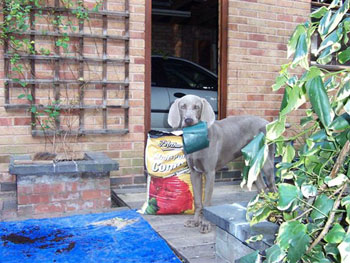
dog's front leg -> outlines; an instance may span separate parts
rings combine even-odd
[[[210,171],[205,174],[205,187],[204,202],[203,206],[206,207],[211,205],[212,196],[213,192],[215,176],[215,171]],[[203,216],[201,216],[200,227],[199,231],[202,233],[208,233],[210,232],[212,228],[210,222],[204,219]]]
[[[198,172],[192,171],[191,174],[191,181],[193,190],[194,202],[194,206],[195,210],[193,218],[186,221],[184,225],[187,227],[198,227],[200,223],[202,214],[202,210],[203,206],[202,201],[202,174]]]

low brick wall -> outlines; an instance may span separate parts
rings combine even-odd
[[[30,156],[26,155],[13,157],[10,166],[10,173],[16,176],[17,188],[16,213],[12,216],[25,217],[40,217],[60,215],[67,213],[77,213],[111,208],[110,171],[118,169],[118,164],[101,153],[88,153],[85,160],[43,164],[21,164],[21,160],[29,160]]]
[[[259,249],[259,253],[264,254],[266,249],[273,245],[276,234],[278,230],[278,225],[268,222],[262,222],[252,226],[246,221],[246,209],[247,203],[235,203],[209,207],[207,207],[202,211],[207,220],[216,225],[216,245],[215,250],[217,263],[234,263],[239,262],[239,259]],[[259,235],[260,233],[265,237],[260,241],[247,244],[246,240],[255,235]]]

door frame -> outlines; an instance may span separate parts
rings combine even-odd
[[[219,75],[218,82],[219,87],[218,90],[218,107],[219,119],[225,118],[227,114],[227,80],[228,36],[228,0],[218,0],[219,8],[219,41],[218,48],[219,46],[218,77]],[[145,1],[145,84],[144,88],[145,108],[144,115],[145,137],[146,141],[148,131],[150,130],[151,118],[151,66],[152,34],[152,1]]]

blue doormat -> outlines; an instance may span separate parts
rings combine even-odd
[[[37,262],[114,262],[126,263],[133,262],[138,263],[157,262],[162,263],[169,262],[180,263],[180,261],[166,243],[136,211],[132,210],[126,210],[97,214],[92,214],[71,216],[62,218],[40,219],[32,219],[23,221],[7,222],[0,222],[0,262],[14,263]]]

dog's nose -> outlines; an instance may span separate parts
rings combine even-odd
[[[187,118],[185,119],[185,123],[188,127],[189,126],[193,125],[193,121],[194,122],[192,118]]]

